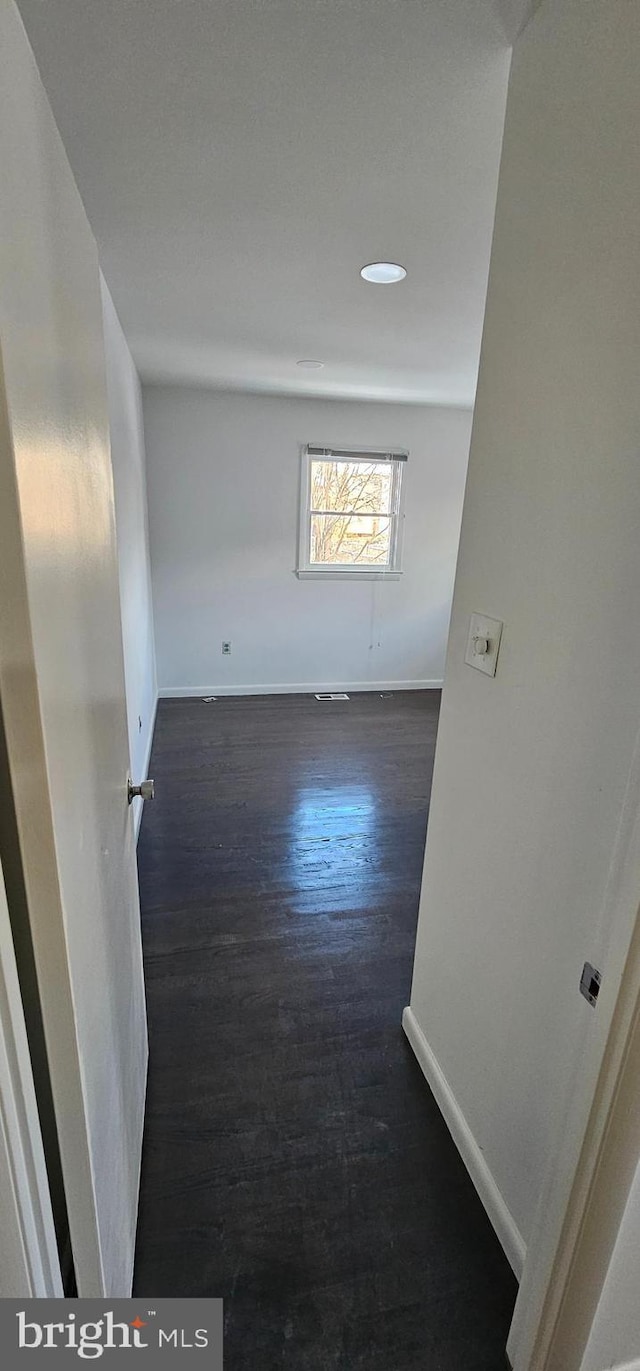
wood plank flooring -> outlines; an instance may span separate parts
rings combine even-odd
[[[427,692],[354,695],[348,703],[321,704],[306,696],[161,701],[151,767],[157,799],[145,809],[139,848],[145,962],[150,1028],[150,1069],[135,1283],[139,1296],[220,1295],[225,1299],[225,1371],[501,1371],[505,1369],[504,1348],[516,1290],[510,1270],[399,1025],[408,999],[439,697]]]

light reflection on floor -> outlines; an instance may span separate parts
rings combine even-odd
[[[374,883],[379,897],[381,876],[377,838],[378,800],[367,784],[317,784],[300,790],[290,816],[290,838],[288,849],[287,876],[296,910],[303,913],[327,913],[330,909],[355,911],[369,904]]]

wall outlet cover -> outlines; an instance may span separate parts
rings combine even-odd
[[[503,626],[503,622],[475,612],[471,617],[465,657],[466,664],[490,676],[495,676]]]

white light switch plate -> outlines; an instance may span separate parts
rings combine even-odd
[[[499,649],[503,627],[503,622],[474,612],[471,617],[465,657],[465,662],[469,665],[490,676],[495,676]],[[476,648],[482,646],[482,639],[487,641],[487,650],[484,654]]]

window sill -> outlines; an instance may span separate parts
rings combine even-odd
[[[301,580],[340,580],[344,581],[357,580],[399,580],[402,575],[402,571],[377,571],[373,569],[361,569],[353,570],[346,568],[328,568],[326,569],[297,569],[294,574]]]

